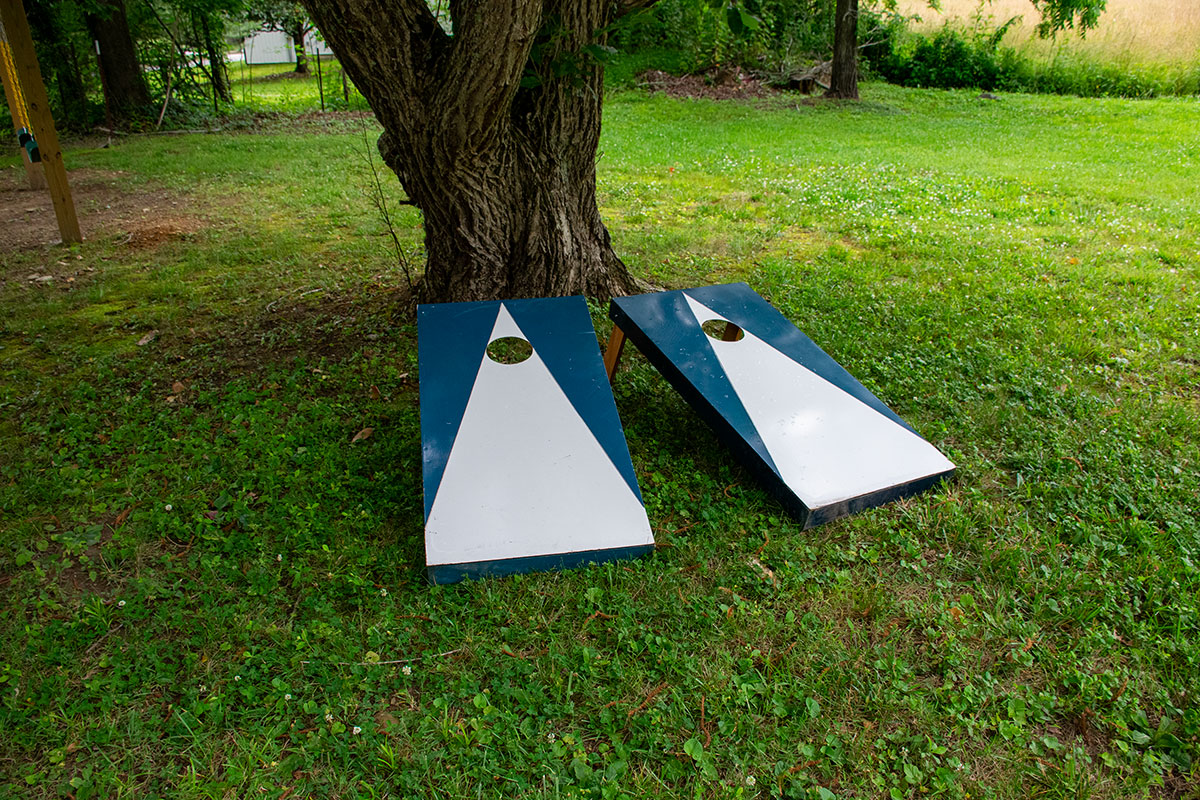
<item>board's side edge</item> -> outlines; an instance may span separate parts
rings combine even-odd
[[[956,469],[952,468],[945,471],[888,487],[814,509],[804,528],[813,527],[922,493],[944,481],[948,481],[954,476]]]
[[[590,563],[598,564],[634,558],[653,552],[655,545],[651,543],[632,546],[532,556],[476,562],[430,565],[426,566],[428,579],[434,584],[447,584],[459,582],[463,580],[499,577],[543,571],[572,569]]]

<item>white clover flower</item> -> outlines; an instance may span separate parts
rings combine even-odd
[[[285,694],[284,698],[287,702],[292,700],[292,696],[290,693],[286,693],[288,694]]]
[[[555,741],[556,737],[555,733],[551,732],[547,734],[547,740],[551,743]]]
[[[325,716],[326,723],[327,722],[332,723],[334,719],[332,714],[331,712],[327,712]]]
[[[386,588],[384,588],[380,590],[380,592],[381,596],[385,597],[387,596],[387,592]]]
[[[126,601],[122,600],[121,599],[118,603],[118,607],[122,608],[126,605]]]
[[[241,680],[241,676],[239,675],[235,675],[234,678],[235,682],[239,682]]]
[[[362,729],[358,726],[354,726],[352,729],[352,734],[356,736],[361,734]]]
[[[281,554],[277,554],[276,558],[277,562],[281,562],[282,560],[282,556]]]
[[[749,775],[745,778],[745,782],[747,786],[752,787],[756,785],[756,780],[753,775]]]
[[[173,508],[172,504],[167,504],[163,507],[165,511],[169,512],[173,510]]]
[[[401,668],[404,675],[408,676],[412,675],[413,671],[411,665],[405,665]]]
[[[203,684],[199,686],[199,693],[203,693],[207,692],[207,687]]]

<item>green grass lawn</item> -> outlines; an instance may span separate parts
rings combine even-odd
[[[1120,101],[903,90],[869,83],[861,105],[684,102],[627,91],[609,96],[599,169],[601,206],[619,252],[639,277],[666,288],[745,279],[960,466],[956,480],[931,493],[804,532],[733,461],[656,371],[631,352],[614,388],[659,549],[640,561],[431,588],[424,575],[415,328],[388,233],[368,198],[371,127],[280,125],[241,135],[126,137],[103,149],[69,148],[67,164],[163,202],[191,223],[157,239],[113,230],[76,247],[3,253],[0,258],[0,797],[392,797],[1197,798],[1200,784],[1200,468],[1200,107],[1195,100]],[[422,260],[418,214],[393,207],[397,231],[413,264]]]
[[[338,60],[324,56],[320,61],[319,76],[317,60],[310,55],[308,61],[309,76],[305,77],[294,74],[294,63],[246,65],[241,61],[228,64],[228,74],[231,81],[234,107],[239,109],[280,110],[303,112],[318,108],[323,93],[327,110],[369,110],[367,103],[350,80],[343,83],[343,72]]]

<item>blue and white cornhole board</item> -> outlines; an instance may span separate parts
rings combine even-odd
[[[653,537],[584,298],[582,297],[423,305],[418,308],[419,360],[427,570],[434,583],[571,566],[634,556],[653,550]],[[509,336],[529,341],[533,354],[518,364],[497,363],[486,354],[489,343]]]
[[[739,459],[807,528],[922,491],[954,473],[954,465],[745,283],[617,298],[609,306],[612,320],[710,426]],[[711,320],[734,324],[745,333],[738,341],[716,340],[705,333],[701,325]]]

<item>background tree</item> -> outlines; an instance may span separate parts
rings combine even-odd
[[[173,40],[177,48],[198,51],[204,54],[207,67],[201,64],[200,69],[208,79],[214,100],[232,101],[232,92],[225,55],[226,48],[225,35],[228,19],[243,14],[242,0],[168,0],[162,4],[162,12],[157,11],[152,0],[144,0],[158,18],[161,26]]]
[[[219,16],[207,10],[198,10],[192,15],[196,28],[196,37],[201,44],[208,60],[212,90],[215,97],[227,102],[232,101],[232,93],[227,71],[223,30],[223,23]]]
[[[96,0],[86,14],[88,29],[98,49],[97,58],[107,108],[114,123],[125,122],[147,113],[150,105],[150,97],[129,25],[124,0]]]
[[[311,21],[303,6],[298,3],[285,0],[252,0],[246,11],[247,18],[261,24],[264,29],[282,32],[291,38],[296,56],[295,72],[305,74],[309,71],[305,42],[306,37],[314,29]]]
[[[156,52],[159,70],[164,76],[160,84],[164,93],[168,72],[173,78],[175,97],[185,97],[194,103],[207,94],[216,108],[219,101],[232,101],[232,93],[225,56],[225,37],[229,18],[240,16],[243,11],[241,0],[168,0],[164,2],[147,2],[143,6],[154,21],[153,36],[146,36],[141,43]],[[194,57],[196,52],[205,54],[201,60]]]
[[[46,73],[48,92],[53,88],[58,107],[55,114],[56,124],[65,129],[83,131],[90,127],[91,113],[88,91],[88,79],[84,66],[93,51],[82,13],[76,3],[45,0],[28,0],[25,4],[28,22],[39,49],[39,61]]]
[[[858,81],[858,40],[859,0],[836,0],[832,68],[830,87],[824,96],[831,98],[850,99],[859,100]]]

